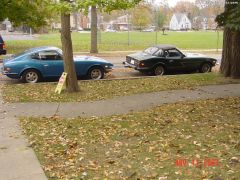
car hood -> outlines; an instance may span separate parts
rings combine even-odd
[[[139,52],[132,54],[131,54],[127,56],[137,60],[144,60],[149,59],[155,57],[153,56],[143,52]]]
[[[74,59],[74,61],[93,61],[105,63],[109,63],[109,62],[101,58],[92,56],[75,56]]]
[[[11,57],[7,58],[3,60],[3,64],[10,63],[14,61],[15,59]]]
[[[192,58],[197,57],[208,57],[206,55],[198,53],[185,53],[185,56],[188,57]]]

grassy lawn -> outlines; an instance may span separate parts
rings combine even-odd
[[[226,99],[221,99],[179,103],[166,105],[154,108],[146,111],[108,117],[94,117],[86,119],[82,118],[72,119],[62,119],[58,117],[44,118],[20,118],[21,125],[40,161],[46,174],[49,179],[153,179],[163,178],[184,180],[187,179],[238,179],[240,175],[240,98],[230,98]],[[181,158],[187,164],[179,164]]]
[[[155,44],[156,32],[130,32],[130,45],[128,45],[128,32],[108,33],[104,33],[104,31],[101,35],[101,40],[99,46],[100,51],[133,50],[141,50],[145,48],[150,45]],[[217,49],[217,38],[218,40],[217,32],[167,32],[167,35],[163,35],[160,31],[158,34],[158,39],[157,43],[162,43],[173,44],[177,46],[182,49]],[[41,34],[37,40],[21,41],[16,41],[14,40],[6,42],[8,46],[8,53],[12,54],[18,52],[25,50],[31,47],[40,46],[54,46],[61,47],[60,33],[52,34],[42,35]],[[90,33],[81,33],[73,32],[72,35],[74,52],[89,51],[90,47]],[[222,39],[223,35],[220,31],[220,35],[218,48],[222,48]]]
[[[81,89],[81,91],[77,93],[71,93],[71,94],[64,92],[60,95],[55,93],[56,83],[50,83],[28,84],[10,84],[2,85],[2,93],[3,99],[7,102],[76,102],[91,101],[107,99],[120,96],[144,93],[157,92],[165,90],[183,89],[192,88],[203,85],[218,84],[240,83],[240,81],[222,77],[222,76],[216,73],[210,73],[206,74],[193,74],[183,75],[169,76],[157,77],[142,79],[122,80],[100,81],[89,81],[79,82]]]

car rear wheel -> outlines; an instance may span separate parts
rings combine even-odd
[[[156,76],[160,76],[164,75],[165,71],[164,67],[160,65],[154,68],[154,75]]]
[[[206,73],[211,72],[212,67],[209,63],[206,63],[202,64],[202,65],[200,69],[201,74],[202,73]]]
[[[36,83],[40,81],[40,75],[38,71],[33,69],[29,70],[27,70],[23,73],[22,78],[23,82],[30,83]]]
[[[94,67],[90,69],[88,73],[88,78],[91,79],[95,80],[102,79],[104,76],[104,72],[102,68],[98,67]]]

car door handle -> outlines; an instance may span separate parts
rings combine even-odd
[[[44,67],[48,67],[49,65],[48,64],[44,64]]]
[[[174,60],[169,60],[170,63],[174,62]]]

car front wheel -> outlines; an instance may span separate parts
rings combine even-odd
[[[212,67],[209,63],[205,63],[201,66],[200,71],[202,73],[206,73],[211,72]]]
[[[160,65],[154,68],[154,75],[156,76],[160,76],[164,75],[165,71],[164,67]]]
[[[89,79],[98,80],[103,78],[104,76],[104,72],[102,68],[98,67],[94,67],[90,69],[88,73],[88,77]]]
[[[39,72],[38,72],[35,70],[27,70],[23,73],[22,78],[23,82],[30,83],[36,83],[40,80],[40,76]]]

